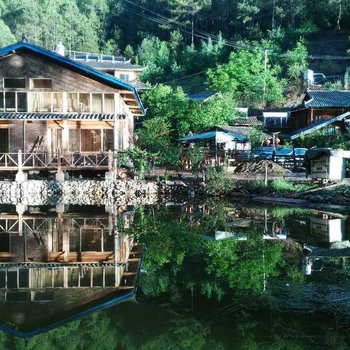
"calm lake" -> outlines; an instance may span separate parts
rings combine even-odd
[[[203,203],[168,203],[155,206],[125,207],[86,207],[58,205],[54,207],[0,206],[0,349],[300,349],[348,349],[350,345],[349,327],[350,323],[350,219],[343,215],[306,209],[219,201],[210,201]]]

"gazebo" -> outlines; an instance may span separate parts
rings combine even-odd
[[[250,150],[250,145],[247,137],[241,134],[237,133],[233,131],[213,130],[204,132],[182,138],[181,137],[178,141],[184,144],[188,144],[188,148],[193,148],[193,144],[201,144],[202,148],[206,154],[206,161],[208,165],[223,165],[226,155],[228,154],[232,155],[232,154],[236,155],[240,151],[246,151]]]

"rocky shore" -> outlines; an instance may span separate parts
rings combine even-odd
[[[122,180],[111,181],[93,180],[69,180],[61,182],[42,180],[31,180],[20,183],[16,182],[4,181],[0,181],[0,204],[15,204],[20,203],[26,205],[43,205],[60,203],[64,204],[95,205],[103,205],[110,204],[123,205],[128,204],[132,205],[141,204],[154,204],[158,199],[158,184],[154,182],[149,182],[138,180],[130,180],[126,181]]]
[[[85,180],[68,180],[61,182],[50,180],[29,180],[24,182],[6,181],[0,181],[0,204],[51,205],[59,203],[75,205],[128,205],[152,204],[169,200],[185,200],[195,197],[209,197],[213,195],[208,189],[205,183],[197,181],[184,181],[180,180],[159,182],[139,180]],[[346,205],[350,205],[350,183],[341,183],[326,187],[321,187],[308,191],[286,191],[280,192],[267,187],[255,186],[253,182],[240,180],[235,182],[233,187],[222,195],[231,199],[252,198],[259,196],[275,197],[306,200],[312,203]]]
[[[169,181],[159,182],[139,180],[67,180],[63,182],[59,182],[51,180],[29,180],[24,182],[6,181],[0,181],[0,204],[11,204],[15,205],[19,203],[26,205],[53,205],[57,203],[75,205],[131,205],[152,204],[173,198],[190,197],[201,192],[203,185],[193,184],[187,184],[181,181]]]

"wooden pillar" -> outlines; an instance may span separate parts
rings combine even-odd
[[[120,237],[118,229],[118,221],[117,214],[118,216],[117,212],[114,216],[114,268],[115,282],[115,286],[118,286],[120,283],[120,277],[119,268],[118,264],[120,259],[119,254],[119,243]]]
[[[114,139],[113,137],[114,143],[114,165],[113,167],[116,171],[118,166],[118,161],[119,141],[119,115],[120,115],[122,111],[121,106],[121,97],[119,93],[115,93],[115,99],[114,104],[115,102],[114,111],[114,129],[113,134],[114,132]]]
[[[67,125],[67,121],[65,119],[63,122],[62,139],[62,143],[61,147],[60,147],[63,154],[66,154],[68,152],[69,138],[69,130]]]
[[[27,174],[24,173],[22,168],[23,166],[23,155],[21,150],[18,150],[18,171],[15,178],[17,183],[18,182],[21,183],[26,181],[27,179]]]
[[[108,153],[108,170],[109,172],[112,171],[113,167],[113,151],[109,150]]]

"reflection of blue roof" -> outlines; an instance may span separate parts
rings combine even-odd
[[[294,140],[302,136],[316,131],[326,127],[330,125],[335,122],[340,121],[350,116],[350,111],[335,117],[317,122],[307,127],[302,129],[297,133],[291,136],[290,137],[291,140]]]
[[[61,65],[66,66],[73,70],[76,70],[80,72],[80,74],[86,74],[92,78],[98,81],[102,81],[104,84],[111,85],[117,88],[123,88],[127,90],[132,91],[135,98],[140,109],[143,114],[145,113],[143,106],[136,90],[133,86],[114,77],[110,75],[100,72],[81,63],[65,57],[56,53],[26,42],[20,42],[0,49],[0,57],[11,53],[15,51],[25,50],[30,51],[34,53],[52,60]]]
[[[32,331],[27,332],[15,329],[4,325],[0,325],[0,329],[8,333],[13,334],[19,337],[24,338],[29,338],[36,335],[47,332],[54,329],[67,323],[78,319],[84,316],[86,316],[97,311],[102,310],[117,304],[123,301],[128,300],[134,298],[136,293],[135,289],[115,298],[98,305],[94,306],[82,311],[77,313],[62,320],[56,322],[44,328],[38,328]]]
[[[194,142],[203,140],[214,139],[216,138],[217,142],[223,142],[233,140],[237,140],[241,142],[245,142],[248,139],[244,136],[234,132],[212,131],[207,131],[209,132],[205,132],[191,136],[179,139],[179,141],[188,142]]]
[[[73,314],[69,314],[62,319],[49,324],[45,327],[39,327],[33,330],[23,331],[6,325],[0,324],[0,330],[4,331],[22,338],[29,338],[34,336],[40,334],[50,331],[67,323],[74,321],[98,311],[111,307],[120,303],[124,301],[132,300],[136,297],[137,289],[137,279],[140,274],[143,260],[143,253],[142,252],[136,275],[136,281],[134,286],[132,290],[126,290],[124,291],[120,289],[116,290],[111,296],[112,298],[106,300],[105,298],[101,299],[100,304],[99,301],[94,301],[86,305],[85,309],[77,311]]]

